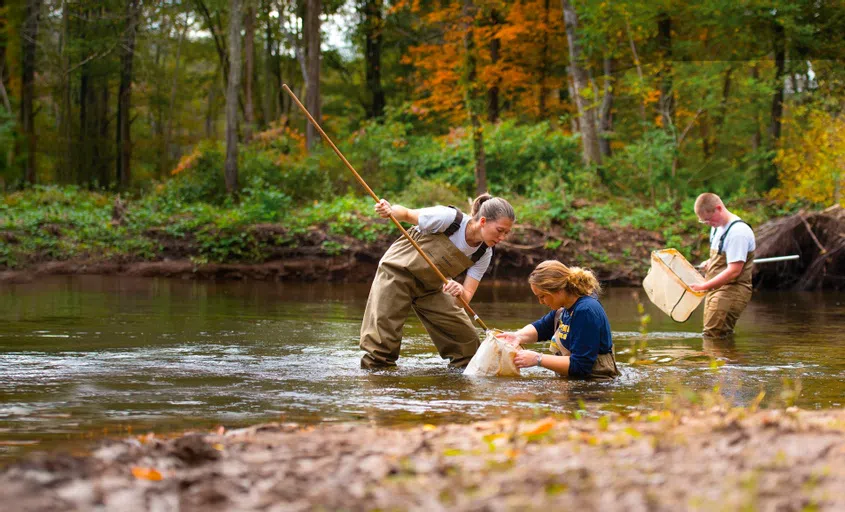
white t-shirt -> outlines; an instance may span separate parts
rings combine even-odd
[[[455,219],[456,211],[452,208],[445,206],[436,206],[419,209],[419,224],[413,228],[423,234],[440,233],[445,231]],[[471,216],[464,214],[459,229],[448,238],[463,254],[470,257],[477,251],[481,244],[474,246],[467,245],[466,236],[466,228]],[[480,281],[488,268],[492,255],[492,251],[489,247],[479,260],[467,270],[467,276]]]
[[[722,248],[728,264],[740,261],[745,262],[747,258],[747,254],[756,249],[756,242],[754,234],[751,228],[746,223],[737,223],[729,231]],[[711,239],[711,249],[718,251],[721,238],[725,231],[732,222],[741,219],[737,216],[732,214],[728,223],[723,226],[716,228]]]

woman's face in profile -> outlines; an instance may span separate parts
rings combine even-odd
[[[530,285],[532,291],[537,298],[539,303],[544,305],[549,308],[555,310],[563,306],[564,298],[563,296],[565,292],[563,290],[556,292],[550,292],[542,290],[534,285]]]

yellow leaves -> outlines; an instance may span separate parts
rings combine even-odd
[[[424,424],[422,428],[423,431],[427,431],[427,432],[436,430],[436,426],[432,424]]]
[[[643,100],[643,104],[646,106],[659,102],[661,91],[655,89],[649,91],[646,95]]]
[[[161,481],[163,478],[162,474],[156,469],[136,466],[130,468],[133,476],[138,479],[154,481]]]
[[[840,203],[844,204],[845,190],[845,119],[841,116],[833,116],[826,112],[812,111],[802,118],[800,112],[792,119],[785,120],[784,126],[790,128],[782,141],[783,147],[778,150],[774,161],[779,170],[780,187],[773,190],[770,194],[773,198],[790,201],[804,200],[819,204],[829,205],[834,203],[838,192]]]

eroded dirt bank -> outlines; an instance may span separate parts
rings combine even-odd
[[[367,282],[373,279],[379,259],[399,234],[383,235],[370,244],[347,236],[327,235],[328,228],[314,228],[307,233],[289,236],[283,226],[267,224],[250,227],[248,231],[256,240],[262,241],[262,262],[208,263],[202,258],[195,242],[190,239],[174,238],[162,232],[150,233],[160,250],[151,262],[124,255],[111,257],[94,254],[83,255],[62,261],[51,260],[47,255],[33,255],[17,269],[0,269],[0,282],[27,282],[43,275],[101,274],[192,279],[247,279],[285,281]],[[528,226],[520,226],[509,240],[497,246],[487,277],[504,280],[524,280],[537,264],[546,259],[555,259],[593,269],[603,281],[619,285],[639,285],[647,272],[650,252],[664,245],[662,236],[654,232],[629,228],[613,230],[588,222],[579,240],[567,238],[560,227],[547,232]],[[271,243],[275,236],[290,240],[277,246]]]
[[[409,429],[350,424],[311,427],[280,423],[162,439],[149,435],[101,445],[88,457],[36,455],[0,471],[0,499],[18,510],[292,510],[697,510],[845,510],[845,410],[823,411],[780,410],[748,413],[743,410],[714,410],[682,413],[662,412],[596,420],[553,419],[525,422],[508,419],[464,425],[423,426]]]

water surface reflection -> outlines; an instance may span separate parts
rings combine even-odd
[[[646,303],[652,318],[641,358],[650,364],[627,364],[642,336],[634,289],[608,289],[602,299],[612,324],[622,377],[611,383],[570,382],[552,377],[550,372],[531,368],[519,379],[471,379],[446,368],[416,318],[408,322],[398,370],[370,373],[359,369],[358,331],[367,292],[367,285],[187,282],[178,280],[83,276],[45,278],[29,284],[0,286],[0,457],[14,455],[36,440],[39,444],[148,429],[166,431],[282,419],[300,422],[366,421],[382,424],[463,422],[509,415],[533,416],[574,411],[581,400],[594,410],[644,410],[659,407],[680,384],[701,391],[719,386],[720,392],[737,404],[747,403],[765,389],[768,400],[776,400],[785,377],[802,379],[803,392],[796,404],[806,408],[841,407],[845,388],[845,304],[839,293],[757,293],[738,326],[739,334],[733,341],[702,340],[700,310],[686,324],[677,324]],[[515,329],[545,313],[525,285],[482,285],[473,307],[490,326]]]

